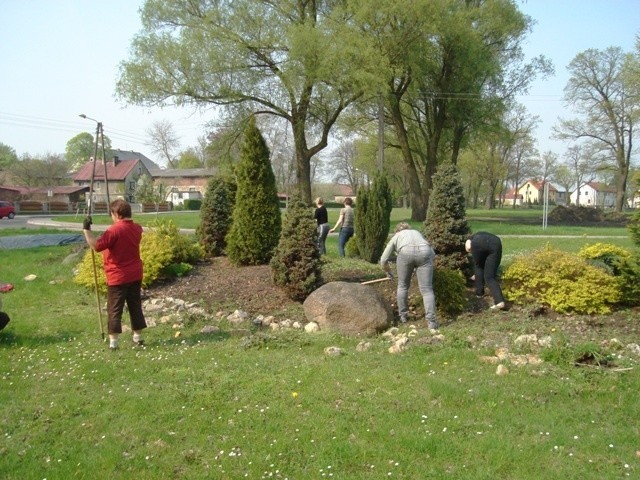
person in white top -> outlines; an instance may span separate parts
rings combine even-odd
[[[406,322],[408,314],[408,297],[410,282],[414,271],[416,272],[419,288],[422,295],[425,311],[425,318],[430,329],[434,330],[438,328],[438,324],[436,320],[435,297],[433,289],[433,277],[435,254],[434,250],[420,232],[414,229],[407,222],[400,222],[395,229],[395,234],[386,246],[379,262],[385,271],[390,275],[389,259],[393,252],[397,252],[397,258],[396,262],[398,279],[397,292],[397,301],[400,323]]]

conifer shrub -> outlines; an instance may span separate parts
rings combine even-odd
[[[227,245],[226,252],[230,260],[237,265],[257,265],[268,264],[278,243],[281,229],[281,219],[275,178],[270,161],[270,153],[265,141],[256,125],[255,118],[251,117],[245,130],[240,160],[236,168],[236,180],[237,184],[236,201],[232,216],[232,226],[226,238]]]
[[[437,268],[444,268],[458,270],[467,275],[471,269],[464,246],[465,242],[471,235],[471,230],[466,219],[465,200],[462,186],[456,166],[451,164],[442,164],[433,177],[433,185],[426,217],[423,227],[423,233],[437,254]]]
[[[603,270],[590,264],[576,255],[550,248],[545,248],[517,257],[504,272],[502,278],[506,297],[515,303],[536,302],[548,306],[559,313],[596,314],[610,313],[612,306],[622,299],[618,280]]]
[[[297,301],[302,301],[321,284],[321,257],[317,245],[318,234],[315,221],[312,217],[309,207],[297,197],[290,199],[288,210],[285,215],[279,242],[270,263],[274,284],[285,289],[289,297]]]
[[[390,225],[390,216],[392,208],[392,198],[386,175],[377,173],[370,188],[361,187],[357,194],[358,203],[354,226],[357,236],[355,237],[360,258],[371,263],[377,263],[381,256],[388,237]]]
[[[434,271],[433,282],[434,292],[436,299],[436,306],[438,311],[450,317],[455,316],[464,311],[467,306],[468,301],[465,276],[458,270],[454,270],[446,268],[436,268]]]
[[[210,257],[220,256],[224,253],[226,246],[226,237],[231,227],[232,222],[233,200],[232,188],[229,184],[230,182],[220,177],[213,177],[208,183],[206,192],[201,209],[200,222],[196,229],[196,234],[200,243],[203,247],[206,255]]]
[[[618,279],[621,296],[620,303],[627,306],[634,306],[640,304],[640,255],[637,253],[633,253],[621,247],[614,245],[599,242],[591,245],[586,245],[578,252],[578,256],[597,266],[601,266]]]
[[[357,239],[357,235],[353,235],[347,242],[345,245],[345,256],[348,258],[361,258],[360,256]]]
[[[631,217],[627,225],[631,238],[635,245],[640,246],[640,209],[638,209]]]

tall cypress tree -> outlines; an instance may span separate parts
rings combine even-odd
[[[255,117],[251,117],[245,130],[240,160],[236,168],[236,178],[237,182],[236,203],[232,214],[233,221],[231,229],[227,237],[227,254],[231,261],[238,265],[256,265],[268,263],[277,245],[281,229],[281,219],[275,178],[270,161],[270,153],[265,141],[256,125]]]
[[[360,257],[372,263],[376,263],[383,252],[390,228],[390,215],[392,208],[392,200],[391,193],[387,179],[384,174],[377,174],[371,187],[359,189],[357,197],[357,205],[355,219],[355,238]]]
[[[436,251],[438,268],[447,268],[467,272],[470,266],[464,246],[465,240],[469,238],[471,230],[467,222],[463,189],[456,166],[452,164],[442,164],[433,177],[433,188],[429,201],[429,205],[423,230],[425,237]]]
[[[199,241],[204,248],[207,256],[219,256],[223,254],[226,246],[226,236],[230,229],[232,222],[232,216],[235,186],[231,186],[229,181],[219,176],[215,176],[208,182],[207,189],[201,208],[200,217],[200,222],[196,230],[196,235]]]

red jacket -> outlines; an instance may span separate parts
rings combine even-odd
[[[140,256],[140,244],[143,230],[141,226],[134,223],[131,218],[119,220],[107,229],[97,241],[96,251],[103,253],[104,268],[108,285],[112,286],[124,284],[142,280],[143,274],[143,265]]]

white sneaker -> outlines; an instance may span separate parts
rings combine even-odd
[[[494,311],[503,310],[505,307],[505,303],[503,302],[499,302],[499,303],[494,305],[489,308]]]

